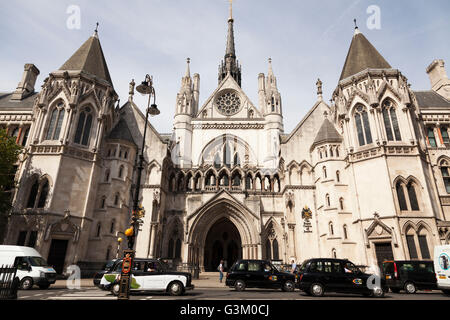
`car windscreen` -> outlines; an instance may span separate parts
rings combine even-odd
[[[43,267],[48,266],[48,263],[41,257],[28,257],[28,260],[31,266],[36,266]]]
[[[104,270],[110,271],[114,267],[115,263],[117,260],[112,260],[108,261],[104,267]]]
[[[297,267],[297,272],[304,272],[308,263],[308,261],[304,261],[301,265]]]

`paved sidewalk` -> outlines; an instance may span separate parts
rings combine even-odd
[[[225,285],[225,275],[222,283],[219,282],[219,272],[205,272],[200,274],[200,279],[193,279],[192,282],[196,288],[227,288]],[[73,282],[65,280],[57,280],[50,288],[55,289],[67,288],[67,285],[73,283]],[[80,287],[85,288],[94,287],[93,279],[80,279]]]

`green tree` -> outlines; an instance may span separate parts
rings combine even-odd
[[[11,207],[11,198],[12,196],[11,191],[14,187],[14,179],[16,168],[15,164],[16,164],[22,146],[17,145],[14,137],[9,137],[5,129],[0,129],[0,243],[2,243],[8,218],[8,214]]]

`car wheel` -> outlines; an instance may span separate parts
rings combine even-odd
[[[390,288],[390,289],[393,293],[397,293],[396,294],[400,292],[400,289],[396,288]]]
[[[406,292],[409,294],[413,294],[416,293],[417,290],[415,284],[411,282],[407,282],[404,287]]]
[[[33,286],[33,279],[29,277],[25,277],[27,278],[22,279],[20,283],[20,289],[25,290],[30,290]]]
[[[316,297],[322,297],[324,294],[324,288],[322,284],[318,283],[313,283],[310,288],[310,294]]]
[[[235,290],[240,292],[245,290],[246,286],[245,282],[242,280],[237,280],[235,283],[234,288],[235,286]]]
[[[283,285],[282,290],[285,292],[293,292],[295,289],[295,284],[290,280],[286,281]]]
[[[383,289],[379,287],[377,287],[373,289],[372,292],[371,296],[375,298],[380,298],[384,297],[385,293]]]
[[[168,289],[169,294],[172,296],[180,296],[184,291],[183,285],[182,283],[178,281],[173,281],[175,282],[170,283]]]
[[[116,284],[111,285],[111,292],[114,296],[118,296],[120,292],[120,284],[118,283],[114,283]]]
[[[41,284],[43,285],[39,285],[39,287],[41,290],[45,290],[49,288],[50,286],[50,284]]]

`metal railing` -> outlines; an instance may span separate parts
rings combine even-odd
[[[17,293],[19,285],[19,280],[16,276],[17,268],[12,266],[5,266],[3,264],[0,268],[0,300],[17,300]]]

